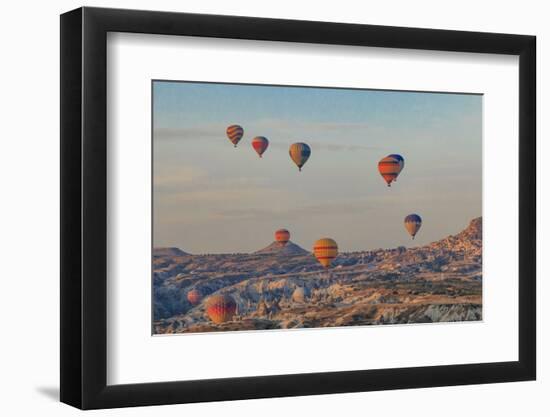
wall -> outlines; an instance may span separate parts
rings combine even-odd
[[[0,360],[0,389],[3,399],[0,406],[5,415],[28,415],[32,412],[62,416],[77,414],[76,410],[57,402],[58,384],[58,283],[59,259],[58,245],[59,175],[58,162],[59,91],[58,14],[82,5],[76,1],[63,0],[55,2],[28,1],[3,3],[1,31],[2,53],[0,101],[2,120],[0,158],[0,174],[2,189],[0,241],[3,264],[0,298],[0,314],[3,332]],[[299,413],[314,413],[327,416],[345,412],[379,415],[431,416],[444,414],[448,416],[483,415],[544,415],[550,407],[545,395],[550,389],[550,369],[548,358],[550,307],[541,303],[550,289],[547,279],[550,272],[541,257],[550,250],[550,226],[548,220],[539,218],[539,378],[537,382],[308,397],[104,411],[96,415],[180,415],[184,413],[206,415],[293,415]],[[87,1],[86,5],[304,19],[532,34],[538,35],[538,143],[548,132],[548,124],[542,118],[550,92],[548,80],[541,74],[548,74],[550,29],[545,18],[545,2],[529,1],[470,1],[450,2],[432,1],[356,2],[343,0],[327,3],[284,0],[262,2],[249,0],[155,1]],[[549,193],[542,194],[542,180],[550,174],[548,166],[541,168],[542,154],[549,149],[545,144],[539,151],[539,213],[550,208]]]

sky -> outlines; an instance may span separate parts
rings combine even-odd
[[[153,81],[153,241],[154,247],[173,246],[194,254],[252,252],[271,244],[275,230],[286,227],[291,233],[290,240],[310,251],[317,238],[332,237],[338,244],[341,252],[422,245],[456,233],[465,228],[470,220],[482,215],[482,95],[460,94],[204,83]],[[389,189],[378,172],[377,161],[391,153],[402,154],[406,165],[395,183]],[[288,148],[294,141],[310,144],[312,154],[300,173],[288,155]],[[405,216],[412,213],[419,214],[423,220],[422,227],[413,242],[402,224]],[[226,126],[239,123],[244,129],[244,135],[236,149],[225,135]],[[261,160],[250,145],[254,136],[266,136],[270,142]]]

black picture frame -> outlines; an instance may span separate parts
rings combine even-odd
[[[536,132],[536,38],[531,36],[273,19],[95,8],[84,7],[61,15],[61,341],[61,401],[82,409],[89,409],[276,397],[533,380],[536,376]],[[519,62],[519,361],[506,362],[266,376],[107,386],[107,172],[106,49],[108,32],[120,32],[328,44],[517,55]]]

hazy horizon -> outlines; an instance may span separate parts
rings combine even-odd
[[[482,216],[482,95],[265,86],[155,81],[153,85],[153,234],[155,247],[175,246],[194,254],[252,252],[271,244],[275,229],[285,228],[290,231],[292,241],[308,251],[321,236],[336,239],[341,251],[352,251],[423,245],[464,229],[470,220]],[[378,160],[391,153],[400,153],[405,159],[405,167],[395,183],[389,189],[377,171]],[[300,173],[288,156],[289,144],[300,141],[309,144],[313,153]],[[415,240],[411,240],[403,225],[404,216],[417,212],[423,219],[423,225]],[[235,150],[224,131],[229,124],[240,124],[246,132]],[[269,146],[261,160],[249,144],[255,135],[269,138]]]

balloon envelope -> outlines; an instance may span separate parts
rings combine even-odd
[[[256,136],[252,141],[252,145],[253,149],[257,152],[261,159],[262,154],[263,154],[268,147],[269,143],[268,139],[262,136]]]
[[[212,321],[217,324],[223,323],[229,321],[231,321],[236,312],[236,303],[234,299],[229,295],[214,295],[208,299],[206,307],[207,314]]]
[[[404,222],[405,227],[407,231],[412,237],[414,240],[414,238],[421,226],[422,222],[422,220],[420,216],[416,214],[411,214],[407,216],[406,215]]]
[[[226,132],[227,136],[229,139],[234,145],[236,147],[238,142],[240,141],[243,136],[244,132],[244,129],[239,125],[234,124],[236,125],[231,125],[227,127]]]
[[[404,159],[401,155],[397,154],[391,154],[387,156],[395,159],[399,162],[400,170],[399,168],[399,173],[401,172],[404,167]]]
[[[313,248],[313,253],[316,258],[325,268],[329,267],[332,262],[338,254],[338,248],[337,244],[333,239],[329,238],[323,238],[316,241]]]
[[[187,298],[190,303],[194,306],[199,304],[203,297],[202,293],[199,290],[195,289],[191,289],[187,294]]]
[[[388,156],[379,161],[378,166],[379,172],[386,182],[389,187],[393,181],[397,178],[401,169],[399,162],[396,158]]]
[[[291,158],[298,167],[300,171],[302,167],[306,162],[309,158],[311,154],[311,148],[307,144],[303,143],[295,143],[290,146],[289,150],[289,154]]]
[[[284,229],[280,229],[275,232],[275,240],[280,244],[283,246],[286,245],[289,240],[290,236],[290,234],[288,230]]]

